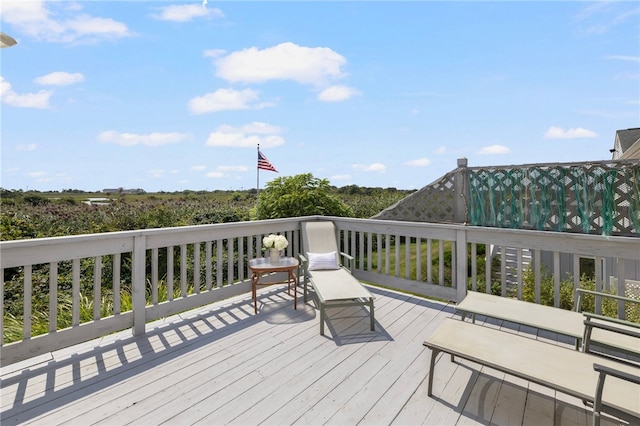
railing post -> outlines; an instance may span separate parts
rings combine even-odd
[[[467,251],[466,230],[462,229],[458,229],[456,232],[456,287],[457,303],[461,302],[466,295],[467,289]]]
[[[454,223],[466,224],[467,220],[467,184],[467,172],[466,170],[468,162],[467,158],[461,158],[457,160],[457,168],[454,179],[454,195],[455,199],[454,204]]]
[[[146,304],[145,295],[146,243],[146,238],[143,234],[134,237],[133,253],[132,290],[133,328],[133,336],[140,336],[145,334],[145,324],[146,320],[145,311]]]

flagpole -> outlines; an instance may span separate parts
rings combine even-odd
[[[257,178],[257,187],[256,195],[258,198],[259,192],[259,170],[260,170],[258,162],[256,162]],[[259,157],[259,142],[257,145],[257,157]]]

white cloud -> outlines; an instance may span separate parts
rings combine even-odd
[[[221,49],[207,49],[203,51],[203,56],[206,57],[212,57],[214,58],[219,57],[225,54],[226,52],[225,50]]]
[[[212,93],[209,93],[203,96],[192,98],[188,103],[188,107],[191,113],[198,114],[228,110],[257,109],[272,105],[264,103],[257,105],[258,95],[256,91],[249,89],[245,89],[240,91],[232,89],[219,89]]]
[[[439,146],[435,151],[436,154],[441,154],[439,155],[446,153],[447,149],[445,146]]]
[[[565,130],[559,127],[552,126],[544,133],[544,137],[550,139],[567,139],[584,138],[588,138],[597,137],[596,133],[590,130],[578,127],[579,128],[572,128]]]
[[[346,174],[342,174],[340,175],[334,175],[330,177],[330,180],[333,181],[346,181],[351,179],[351,175]]]
[[[149,175],[153,178],[161,178],[165,174],[165,170],[161,169],[152,169],[148,171]]]
[[[190,134],[178,133],[162,133],[156,132],[147,134],[122,133],[115,131],[106,131],[101,133],[98,137],[100,141],[108,143],[113,143],[118,145],[127,146],[143,145],[156,147],[172,143],[178,143],[190,138]]]
[[[267,134],[280,133],[281,131],[279,126],[272,125],[262,122],[253,122],[242,126],[242,131],[249,133],[254,133]]]
[[[220,166],[216,168],[217,171],[224,172],[244,172],[248,170],[248,167],[240,165],[235,165],[237,166]]]
[[[360,92],[353,88],[345,86],[335,85],[321,91],[318,95],[318,100],[326,102],[336,102],[343,101],[349,99],[354,96],[360,94]]]
[[[430,165],[431,164],[431,160],[427,158],[424,157],[422,158],[408,161],[404,163],[406,165],[412,167],[425,167]]]
[[[172,5],[160,8],[160,12],[158,14],[154,14],[153,17],[159,20],[177,22],[186,22],[194,20],[196,18],[203,18],[224,17],[223,13],[220,9],[214,8],[210,9],[202,7],[200,3],[195,4],[177,5]]]
[[[215,146],[245,148],[256,148],[258,144],[262,147],[269,148],[283,145],[285,141],[278,133],[280,133],[280,127],[260,122],[253,122],[240,127],[235,127],[227,125],[223,125],[218,127],[215,132],[210,133],[205,146]]]
[[[221,172],[213,171],[215,172],[208,172],[205,176],[209,178],[221,178],[225,177],[225,174]]]
[[[26,173],[27,176],[33,178],[40,179],[45,177],[46,175],[47,177],[47,172],[43,171],[37,171],[35,172],[30,172]]]
[[[639,80],[640,78],[640,73],[634,73],[631,72],[627,73],[616,73],[613,77],[614,80]]]
[[[511,152],[509,148],[505,146],[496,144],[488,146],[482,148],[478,153],[481,155],[498,155],[507,154]]]
[[[353,164],[352,167],[357,170],[369,172],[384,172],[386,171],[386,167],[384,164],[380,163],[373,163],[368,165],[358,164]]]
[[[604,58],[607,59],[618,60],[634,62],[640,62],[640,56],[622,55],[609,55]]]
[[[247,135],[244,133],[230,133],[214,132],[209,135],[205,146],[213,146],[247,148],[255,148],[259,145],[263,147],[276,147],[284,144],[283,138],[275,135],[263,137],[255,135]]]
[[[25,1],[18,1],[4,0],[2,6],[2,21],[11,24],[17,32],[41,41],[61,43],[93,43],[99,41],[133,36],[125,24],[109,18],[94,17],[82,12],[82,5],[78,2],[55,2],[39,0]]]
[[[57,72],[54,72],[41,76],[35,79],[35,83],[42,85],[65,86],[70,85],[81,82],[85,80],[83,74],[79,73]]]
[[[190,170],[195,171],[204,171],[206,168],[206,166],[202,165],[195,165],[190,167]]]
[[[292,80],[302,84],[310,84],[320,86],[325,86],[329,80],[345,77],[341,68],[346,62],[345,58],[331,49],[324,47],[318,47],[314,48],[299,46],[291,42],[287,42],[261,50],[255,47],[249,48],[231,53],[216,60],[215,64],[217,68],[216,75],[230,82],[260,83],[272,80]]]
[[[21,151],[35,151],[37,146],[36,144],[32,143],[33,144],[22,145],[18,145],[16,148],[16,150]]]
[[[11,84],[1,77],[0,78],[0,96],[3,103],[10,106],[25,108],[45,109],[49,107],[49,100],[53,93],[52,91],[42,90],[36,93],[19,94],[13,91]]]

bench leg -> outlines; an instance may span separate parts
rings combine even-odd
[[[436,349],[432,349],[432,354],[430,362],[430,368],[428,382],[428,397],[432,397],[433,378],[435,366],[436,358],[439,352],[440,351]]]
[[[371,331],[375,331],[375,326],[374,307],[373,298],[370,298],[369,300],[370,314],[370,323]]]
[[[606,373],[600,371],[598,380],[596,388],[595,396],[593,406],[593,426],[600,426],[601,415],[602,403],[602,397],[605,379],[606,377]]]
[[[325,313],[325,308],[324,303],[322,303],[320,302],[320,335],[324,335],[324,331]]]

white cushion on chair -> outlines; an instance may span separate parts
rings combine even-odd
[[[325,253],[313,253],[307,252],[307,258],[309,263],[308,270],[332,270],[339,269],[340,267],[337,262],[337,256],[336,251]]]

